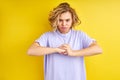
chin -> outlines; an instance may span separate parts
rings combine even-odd
[[[70,31],[68,30],[62,30],[61,33],[65,33],[64,34]]]

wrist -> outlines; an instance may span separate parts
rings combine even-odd
[[[74,54],[74,50],[72,50],[67,54],[70,56],[76,56]]]
[[[54,52],[58,52],[58,48],[54,48]]]
[[[74,56],[72,57],[77,56],[76,53],[77,55],[77,51],[76,50],[72,50],[70,56]]]

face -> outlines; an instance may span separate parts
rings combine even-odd
[[[71,30],[72,24],[72,17],[70,12],[64,12],[66,13],[62,13],[59,18],[58,22],[58,26],[57,27],[60,32],[64,34],[68,32],[69,32],[70,28]]]

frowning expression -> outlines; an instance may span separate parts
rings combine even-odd
[[[72,24],[72,16],[70,12],[64,12],[66,13],[62,13],[59,18],[58,22],[58,26],[57,27],[60,32],[64,34],[68,32],[69,32],[70,28],[71,30]]]

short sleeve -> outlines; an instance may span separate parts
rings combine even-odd
[[[40,46],[48,47],[47,46],[47,40],[48,36],[47,33],[43,33],[45,34],[42,34],[39,38],[34,41],[37,42],[41,45]]]
[[[81,32],[82,40],[83,48],[85,48],[89,47],[92,43],[96,41],[96,40],[87,35],[85,32]]]

